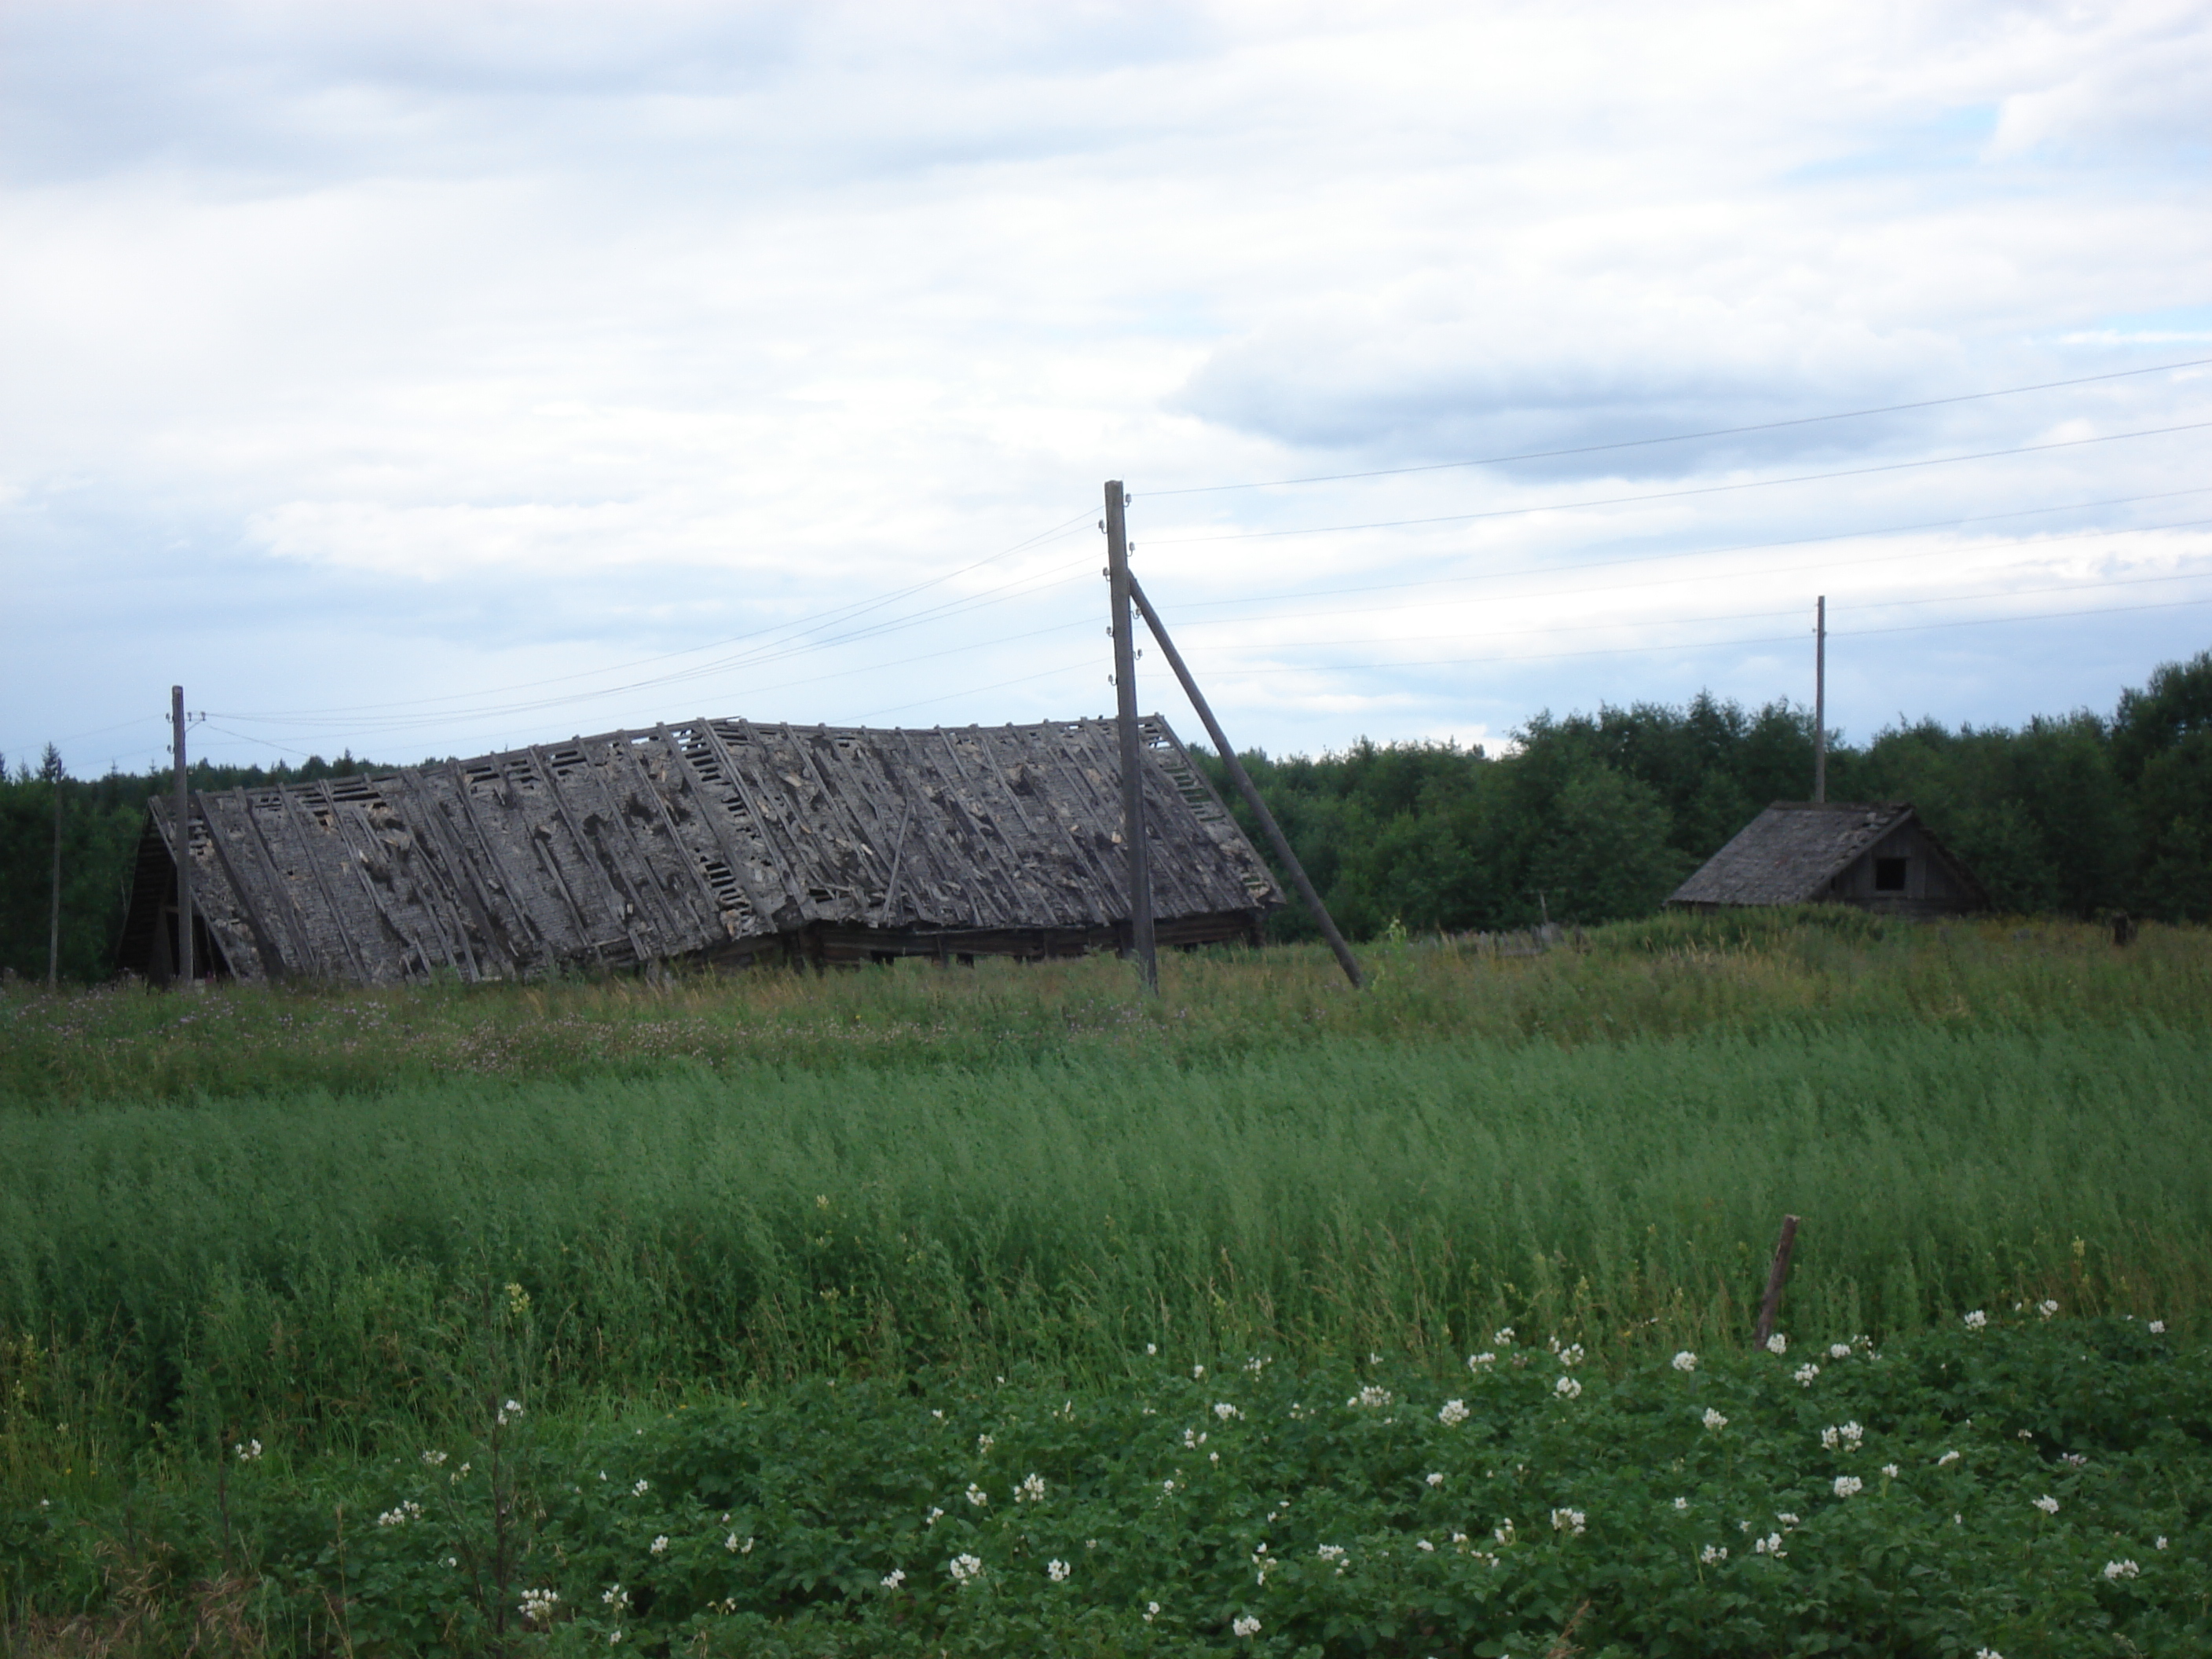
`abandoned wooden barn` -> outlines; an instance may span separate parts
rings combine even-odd
[[[359,777],[193,794],[189,818],[197,963],[242,981],[288,977],[392,983],[447,974],[469,981],[655,963],[864,963],[907,956],[1042,957],[1123,947],[1130,918],[1115,723],[1098,719],[1019,726],[892,730],[756,725],[742,720],[701,720]],[[1281,900],[1269,872],[1162,719],[1142,720],[1143,785],[1159,943],[1257,942],[1263,915]],[[165,795],[150,800],[118,965],[158,981],[173,975],[177,941],[174,804]]]
[[[1693,908],[1840,902],[1887,914],[1929,916],[1986,908],[1987,899],[1974,876],[1918,821],[1911,803],[1851,804],[1779,802],[1771,805],[1680,886],[1668,902]]]

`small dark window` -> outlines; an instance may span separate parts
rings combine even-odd
[[[1884,892],[1903,892],[1906,887],[1907,859],[1899,858],[1878,858],[1874,860],[1875,890]]]

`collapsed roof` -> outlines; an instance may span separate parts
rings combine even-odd
[[[191,795],[192,905],[222,971],[245,981],[288,977],[392,983],[449,974],[470,981],[683,960],[739,966],[762,958],[860,962],[908,954],[1070,954],[1123,944],[1129,917],[1115,724],[1109,720],[920,730],[758,726],[744,720],[700,720],[379,774]],[[1258,938],[1260,919],[1281,899],[1269,872],[1162,719],[1140,722],[1155,910],[1163,944]],[[174,802],[157,795],[150,805],[119,959],[125,969],[166,979],[174,943]]]

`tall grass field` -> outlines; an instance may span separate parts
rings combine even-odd
[[[1222,952],[1170,960],[1152,999],[1115,962],[479,988],[8,994],[0,1005],[0,1626],[23,1651],[525,1652],[620,1638],[650,1651],[1510,1652],[1806,1652],[1820,1620],[1637,1633],[1596,1578],[1414,1627],[1369,1605],[1240,1629],[1252,1608],[1143,1618],[1144,1605],[984,1605],[936,1562],[929,1606],[852,1566],[741,1595],[657,1590],[660,1609],[518,1600],[536,1565],[618,1525],[552,1501],[571,1454],[617,1422],[661,1428],[741,1409],[821,1413],[840,1397],[934,1427],[999,1390],[1030,1434],[1058,1407],[1101,1426],[1052,1483],[1117,1489],[1082,1457],[1116,1457],[1166,1374],[1265,1366],[1270,1412],[1376,1388],[1397,1399],[1477,1389],[1470,1354],[1534,1388],[1525,1409],[1632,1395],[1686,1353],[1766,1414],[1977,1334],[2025,1366],[2092,1346],[2155,1392],[2159,1364],[2201,1365],[2212,1274],[2212,936],[2153,927],[2124,951],[2093,928],[2020,923],[1923,927],[1810,915],[1628,924],[1531,955],[1442,939],[1376,948],[1371,989],[1351,992],[1317,951]],[[489,1484],[477,1510],[434,1480],[464,1586],[349,1577],[414,1523],[382,1488],[434,1448]],[[2069,1632],[1915,1636],[1886,1613],[1863,1651],[2062,1651]],[[1754,1352],[1749,1333],[1783,1214],[1801,1221],[1780,1325],[1800,1349]],[[1633,1414],[1607,1418],[1613,1463],[1682,1453]],[[755,1490],[723,1462],[645,1480]],[[1334,1479],[1318,1465],[1252,1487],[1255,1504]],[[1850,1355],[1794,1382],[1813,1341]],[[1497,1443],[1537,1431],[1501,1405]],[[2087,1333],[2150,1329],[2156,1352]],[[1388,1505],[1360,1523],[1409,1542]],[[750,1570],[734,1541],[708,1565]]]

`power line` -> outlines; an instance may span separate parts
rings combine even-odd
[[[1575,572],[1752,550],[1762,550],[1943,529],[2011,518],[2166,500],[2204,492],[2211,486],[2045,507],[1807,537],[1635,555],[1615,559],[1559,565],[1533,565],[1458,576],[1421,579],[1400,582],[1361,584],[1340,588],[1304,589],[1268,595],[1244,595],[1231,599],[1189,601],[1179,607],[1182,611],[1213,609],[1269,600],[1328,597],[1501,580],[1518,575]],[[2136,533],[2136,526],[2124,530],[2087,533]],[[2154,529],[2186,526],[2149,526]]]
[[[1509,659],[1465,657],[1407,661],[1313,665],[1285,665],[1265,668],[1232,669],[1226,672],[1251,676],[1291,673],[1322,673],[1389,669],[1486,666],[1505,659],[1516,663],[1604,655],[1651,654],[1671,651],[1718,649],[1741,646],[1801,642],[1806,635],[1802,630],[1782,635],[1644,645],[1518,654]],[[2212,598],[2138,605],[2093,607],[2012,617],[1985,617],[1846,630],[1829,629],[1830,638],[1848,637],[2069,618],[2088,616],[2128,614],[2142,611],[2179,609],[2212,605]]]
[[[1334,533],[1363,530],[1414,527],[1611,506],[1644,503],[1803,483],[1854,477],[1922,467],[2045,452],[2212,428],[2212,420],[2161,428],[1949,456],[1940,456],[1826,472],[1704,486],[1678,490],[1438,516],[1346,525],[1231,532],[1194,537],[1146,538],[1146,547]]]
[[[2063,583],[2043,587],[1867,601],[1868,609],[1884,610],[1934,604],[1950,604],[2051,593],[2071,593],[2167,582],[2212,579],[2212,569],[2158,576],[2124,578],[2099,581]],[[1269,653],[1358,643],[1376,644],[1425,642],[1442,639],[1501,639],[1613,629],[1639,626],[1637,621],[1620,620],[1548,627],[1498,629],[1485,633],[1451,632],[1423,635],[1403,635],[1259,644],[1243,648]],[[1673,623],[1682,624],[1751,620],[1797,614],[1802,606],[1785,610],[1672,618]]]
[[[1059,536],[1092,516],[1088,508],[1073,518],[993,555],[892,592],[853,602],[775,625],[675,652],[659,653],[586,671],[439,696],[361,705],[327,706],[277,714],[263,711],[228,711],[222,717],[241,720],[289,720],[309,715],[347,715],[389,709],[422,708],[465,696],[495,696],[568,682],[687,656],[763,636],[789,633],[812,624],[836,626]],[[456,710],[456,718],[480,713],[519,712],[678,680],[696,672],[711,672],[743,662],[753,653],[740,653],[738,657],[664,678],[653,678],[565,698],[516,705],[514,709]],[[1006,587],[1032,579],[1018,578]]]
[[[1691,582],[1713,582],[1746,575],[1782,575],[1808,569],[1841,569],[1929,556],[1923,549],[1905,552],[1870,556],[1863,558],[1771,567],[1752,572],[1701,572],[1616,584],[1607,591],[1614,592]],[[1427,607],[1422,601],[1355,608],[1333,607],[1323,611],[1284,612],[1194,619],[1187,625],[1194,629],[1353,615],[1373,615]],[[1978,544],[1974,550],[2004,546],[2050,547],[2082,540],[2199,528],[2212,524],[2212,518],[2172,524],[2080,532],[2066,536],[2009,538]],[[1492,603],[1516,603],[1548,599],[1578,597],[1581,590],[1553,590],[1546,592],[1504,595]],[[1467,582],[1494,579],[1473,576],[1439,580],[1437,585],[1443,581]],[[1605,568],[1606,562],[1568,567],[1569,572]],[[1699,556],[1694,550],[1668,557]],[[1624,560],[1607,563],[1631,563],[1653,561]],[[1505,574],[1541,574],[1517,571]]]
[[[2212,363],[2208,358],[1908,403],[1575,447],[1360,471],[1251,483],[1216,484],[1143,492],[1147,498],[1285,487],[1403,475],[1606,453],[1679,442],[1783,429],[1830,422],[1908,411],[2167,372]]]

